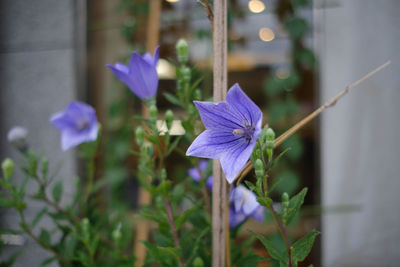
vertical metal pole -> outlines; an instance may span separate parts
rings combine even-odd
[[[158,44],[159,40],[159,27],[162,4],[161,0],[149,0],[149,13],[147,27],[148,27],[147,32],[146,50],[150,53],[153,53]],[[136,231],[136,235],[135,242],[134,251],[136,258],[135,266],[142,266],[144,263],[146,255],[146,248],[140,241],[144,240],[148,240],[149,226],[149,222],[145,221],[140,221],[137,226]],[[151,197],[148,191],[147,191],[141,187],[139,189],[139,206],[151,204]],[[147,105],[142,104],[142,115],[145,117],[149,117]]]
[[[212,267],[221,267],[225,266],[226,260],[226,236],[227,230],[225,227],[227,200],[227,184],[219,160],[214,160],[213,168],[213,172],[212,211],[212,258]],[[213,79],[213,91],[214,101],[224,101],[227,90],[227,0],[216,0],[214,3],[213,39],[213,68],[214,72]]]

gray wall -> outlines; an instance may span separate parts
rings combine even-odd
[[[398,266],[400,256],[398,244],[400,240],[400,208],[400,178],[399,169],[400,147],[400,125],[399,121],[400,111],[400,54],[398,50],[400,41],[400,0],[348,0],[324,1],[315,1],[315,38],[320,64],[320,73],[321,103],[334,95],[348,85],[387,60],[392,60],[392,65],[357,87],[334,107],[324,112],[321,122],[322,204],[328,208],[352,205],[359,205],[360,209],[349,212],[325,212],[322,217],[322,240],[323,266]]]
[[[33,150],[44,153],[51,161],[51,168],[55,170],[57,163],[62,162],[63,166],[59,176],[64,182],[64,190],[68,197],[73,191],[73,180],[75,173],[75,162],[73,150],[66,152],[61,152],[59,132],[49,123],[50,114],[65,108],[68,103],[79,95],[84,96],[85,78],[85,38],[86,32],[84,27],[86,13],[84,0],[64,0],[60,1],[48,0],[0,0],[0,161],[7,156],[17,160],[21,158],[15,150],[7,143],[6,136],[8,130],[14,125],[20,125],[26,127],[29,131],[29,141]],[[36,246],[32,240],[26,237],[25,252],[19,259],[16,266],[39,266],[41,261],[48,254]],[[19,222],[18,217],[15,213],[1,210],[1,225],[17,227]],[[42,206],[38,202],[31,202],[26,213],[27,219],[31,220],[36,211]],[[6,250],[7,254],[17,248],[10,245]],[[16,179],[17,183],[23,178],[18,171]],[[33,184],[28,184],[28,191],[34,192]],[[49,227],[49,222],[44,222],[41,227]]]

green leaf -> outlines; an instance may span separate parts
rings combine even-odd
[[[178,98],[173,95],[169,93],[166,92],[163,94],[166,99],[171,103],[178,106],[182,106]]]
[[[311,250],[315,240],[315,237],[320,234],[320,232],[315,230],[313,230],[304,237],[294,243],[292,247],[292,251],[293,259],[296,261],[302,261],[307,257]]]
[[[50,264],[56,260],[58,259],[55,257],[51,257],[46,259],[41,263],[41,266],[45,266]]]
[[[297,61],[298,61],[304,65],[309,68],[313,68],[315,66],[316,60],[314,53],[309,49],[305,48],[298,52],[297,51],[296,57],[295,55]]]
[[[175,220],[176,228],[179,232],[180,229],[183,225],[188,219],[192,213],[198,210],[198,205],[197,205],[193,207],[184,211],[182,215],[180,216]]]
[[[303,203],[307,192],[307,188],[303,188],[299,193],[292,198],[290,199],[288,208],[287,215],[283,218],[286,225],[289,224],[299,210]]]
[[[287,21],[285,25],[286,29],[291,37],[292,38],[296,40],[297,39],[301,38],[306,32],[308,28],[307,22],[302,18],[298,17],[294,17]]]
[[[60,202],[63,191],[63,185],[62,180],[58,180],[60,181],[57,181],[53,188],[52,193],[53,198],[56,203],[58,203]]]
[[[36,226],[39,221],[40,221],[44,214],[45,215],[47,212],[47,207],[44,207],[44,208],[40,210],[40,213],[39,211],[33,220],[31,224],[32,226],[32,228]]]
[[[40,233],[39,238],[41,241],[42,242],[48,245],[50,245],[51,237],[48,231],[43,228],[42,228]]]
[[[146,241],[141,242],[145,245],[150,256],[154,258],[163,266],[176,266],[179,262],[180,257],[179,252],[179,248],[169,247],[159,247],[152,244]]]
[[[259,239],[267,250],[270,256],[274,259],[287,264],[288,260],[276,249],[273,242],[266,238],[253,232],[254,231],[249,230],[249,232],[250,232]]]

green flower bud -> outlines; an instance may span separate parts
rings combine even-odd
[[[180,71],[182,75],[182,79],[184,83],[188,85],[190,83],[191,75],[191,69],[187,67],[183,67],[179,69],[181,70]]]
[[[201,100],[202,96],[201,90],[197,89],[194,91],[194,99],[197,100]]]
[[[183,64],[186,64],[188,60],[188,56],[189,52],[188,45],[186,41],[187,40],[181,39],[180,38],[176,44],[176,51],[179,62]]]
[[[289,201],[289,196],[287,192],[284,192],[282,195],[282,203],[287,203],[288,205]]]
[[[254,164],[255,171],[257,179],[258,178],[263,178],[265,173],[265,170],[264,165],[261,159],[257,159]]]
[[[266,132],[266,143],[267,149],[273,149],[274,145],[275,135],[274,131],[270,128],[268,128]]]
[[[3,174],[5,179],[11,179],[13,175],[14,169],[15,164],[14,163],[10,158],[7,158],[2,162],[1,166]]]
[[[165,114],[165,119],[167,128],[170,129],[171,129],[174,116],[173,112],[171,110],[167,110]]]
[[[142,126],[138,126],[135,133],[136,139],[137,144],[140,146],[142,146],[144,143],[144,130]]]
[[[83,234],[83,238],[86,240],[89,240],[89,231],[90,223],[88,218],[84,218],[81,223],[82,230]]]
[[[196,257],[194,261],[193,262],[193,267],[202,267],[204,266],[204,262],[203,261],[200,257]]]
[[[162,181],[166,181],[167,177],[167,172],[165,168],[164,167],[161,171],[161,178],[160,176],[161,180]]]
[[[157,119],[158,111],[156,106],[155,105],[151,105],[153,106],[150,106],[149,111],[149,115],[151,119],[155,120]]]
[[[187,113],[188,111],[189,116],[194,116],[196,114],[197,110],[194,105],[189,105],[188,108]]]
[[[112,231],[112,237],[114,241],[114,242],[118,244],[120,241],[122,236],[121,231],[121,223],[119,223],[117,227],[117,228]]]

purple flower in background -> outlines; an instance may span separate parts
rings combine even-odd
[[[203,177],[202,173],[204,173],[207,169],[208,165],[208,161],[206,160],[200,160],[198,166],[190,169],[188,171],[188,175],[192,177],[194,181],[199,182]]]
[[[256,141],[261,131],[262,117],[262,112],[241,89],[237,83],[229,89],[226,98],[226,102],[215,103],[194,101],[202,120],[206,130],[198,136],[187,150],[186,155],[208,158],[219,159],[227,179],[230,185],[250,157],[256,143]]]
[[[264,208],[258,203],[256,199],[256,195],[251,191],[245,187],[240,185],[231,190],[229,198],[229,201],[231,204],[229,211],[229,224],[231,228],[235,227],[244,221],[246,218],[251,217],[261,222],[264,218]]]
[[[194,181],[199,182],[203,179],[209,163],[207,160],[200,160],[198,166],[190,169],[188,170],[188,174]],[[212,182],[213,177],[211,175],[210,177],[208,177],[206,182],[206,186],[211,192],[212,188]]]
[[[76,146],[82,143],[96,140],[97,138],[99,125],[94,108],[87,104],[82,102],[72,101],[64,111],[59,112],[52,115],[50,119],[51,123],[56,126],[61,133],[61,146],[64,151]]]
[[[206,185],[207,188],[211,191],[212,191],[213,181],[213,176],[212,176],[208,177],[208,178],[205,185]]]
[[[118,62],[113,65],[108,63],[107,65],[118,79],[126,84],[131,91],[140,98],[143,99],[151,98],[156,94],[158,85],[158,77],[156,69],[157,63],[159,59],[159,45],[154,52],[154,58],[148,52],[144,56],[140,56],[137,52],[133,52],[130,60],[129,67],[123,64]]]

